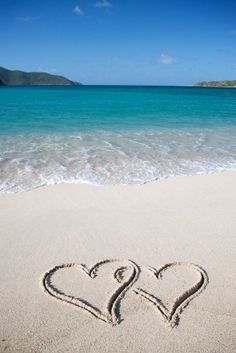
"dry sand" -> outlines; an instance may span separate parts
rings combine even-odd
[[[1,251],[0,310],[0,352],[49,353],[106,353],[139,352],[186,353],[205,352],[213,353],[236,352],[236,293],[235,289],[236,267],[236,173],[229,172],[202,176],[172,178],[140,186],[97,187],[88,185],[62,185],[47,187],[24,193],[0,195],[0,247]]]

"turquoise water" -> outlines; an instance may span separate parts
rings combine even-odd
[[[14,192],[27,190],[44,185],[66,182],[87,182],[100,185],[107,184],[141,184],[145,182],[174,175],[187,175],[222,170],[236,170],[236,89],[193,88],[187,87],[129,87],[79,86],[76,87],[0,87],[0,190],[4,192]]]

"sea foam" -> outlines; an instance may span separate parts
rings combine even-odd
[[[39,186],[70,182],[88,182],[96,185],[119,184],[125,185],[132,184],[142,184],[152,180],[160,179],[175,175],[191,175],[201,173],[206,173],[221,170],[236,170],[236,146],[235,142],[236,128],[222,127],[211,129],[148,129],[141,131],[125,131],[114,132],[102,131],[82,133],[78,136],[69,134],[45,135],[7,136],[0,138],[0,145],[1,154],[0,163],[0,191],[5,192],[16,192],[30,190]]]

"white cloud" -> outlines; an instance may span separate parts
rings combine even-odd
[[[93,7],[102,8],[111,8],[113,7],[112,3],[108,2],[110,1],[104,0],[100,0],[102,1],[99,1],[93,4],[95,6]]]
[[[236,30],[233,30],[229,33],[231,33],[231,35],[236,35]]]
[[[55,68],[51,68],[49,71],[50,73],[55,74],[59,71]]]
[[[159,56],[159,57],[157,61],[158,61],[158,63],[166,65],[172,64],[174,61],[173,57],[170,56],[170,55],[163,53]]]
[[[39,67],[35,70],[38,72],[42,72],[40,73],[44,72],[54,74],[58,72],[59,71],[55,68],[47,69],[42,68],[44,67]]]
[[[84,13],[84,12],[80,7],[79,5],[76,5],[73,11],[75,13],[78,15],[83,15]]]
[[[38,19],[38,17],[27,16],[23,16],[21,17],[17,17],[18,20],[22,22],[32,22]]]

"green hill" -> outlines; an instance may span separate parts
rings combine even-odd
[[[236,80],[226,80],[224,81],[204,81],[196,83],[195,86],[202,87],[236,87]]]
[[[53,75],[48,73],[42,72],[25,72],[17,70],[9,70],[2,67],[0,67],[0,80],[3,84],[4,85],[12,85],[16,86],[27,85],[78,85],[79,83],[74,82],[62,76]]]
[[[3,86],[4,85],[2,80],[0,78],[0,86]]]

